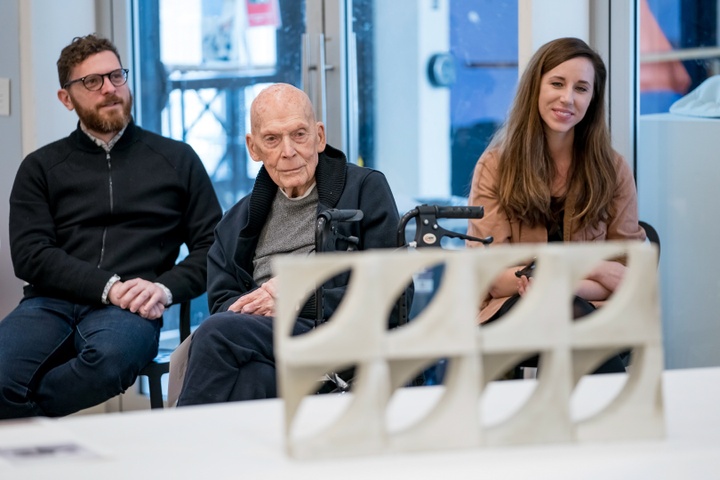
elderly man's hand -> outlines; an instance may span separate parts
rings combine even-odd
[[[163,315],[167,301],[167,297],[163,289],[154,283],[139,278],[135,278],[124,282],[120,281],[116,282],[111,288],[108,294],[108,298],[109,302],[121,308],[126,309],[143,317],[151,320],[160,318]]]
[[[228,310],[239,313],[268,316],[274,316],[276,288],[276,279],[272,278],[265,283],[259,288],[241,297],[230,306]]]

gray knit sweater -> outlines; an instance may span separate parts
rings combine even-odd
[[[280,254],[308,254],[315,249],[315,238],[314,227],[317,214],[318,195],[317,190],[314,186],[306,196],[299,198],[289,198],[278,189],[272,204],[268,220],[262,228],[253,260],[253,278],[257,284],[261,285],[272,277],[270,260],[274,256]]]

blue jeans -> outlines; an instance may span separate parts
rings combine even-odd
[[[17,308],[0,322],[0,419],[36,416],[63,416],[101,403],[123,392],[134,383],[140,369],[150,362],[157,353],[161,320],[147,320],[129,311],[113,306],[88,306],[54,298],[36,297],[23,299]]]
[[[273,346],[273,317],[243,314],[228,311],[214,314],[204,321],[193,334],[189,352],[188,364],[182,391],[178,400],[178,406],[183,406],[277,397],[275,361]],[[314,320],[298,318],[293,329],[293,335],[299,335],[314,328]]]

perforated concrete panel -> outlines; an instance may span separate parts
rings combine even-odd
[[[499,246],[458,251],[427,249],[410,252],[379,251],[281,258],[273,265],[279,277],[275,340],[279,388],[284,401],[286,445],[290,455],[302,458],[517,444],[661,437],[664,431],[661,377],[663,362],[657,276],[657,251],[650,244],[606,242],[602,243]],[[539,353],[541,373],[531,398],[507,421],[491,427],[484,426],[479,403],[487,384],[524,358]],[[310,436],[301,437],[292,430],[302,398],[315,392],[322,374],[349,367],[357,366],[350,405],[332,424]],[[590,418],[576,422],[570,415],[570,397],[581,376],[593,371],[611,355],[632,348],[634,361],[623,390],[605,409]],[[389,431],[386,411],[392,394],[439,357],[449,359],[442,398],[423,418],[401,431]],[[531,258],[537,258],[532,288],[504,318],[481,329],[476,322],[479,306],[494,278],[508,267],[526,263]],[[619,287],[601,309],[573,322],[572,301],[576,285],[599,261],[625,256],[628,268]],[[290,333],[299,309],[318,283],[348,269],[352,278],[344,299],[330,321],[308,334],[292,337]],[[410,324],[388,331],[386,326],[391,310],[414,273],[438,264],[444,265],[442,284],[428,306]]]

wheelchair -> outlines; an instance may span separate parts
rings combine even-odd
[[[460,219],[483,218],[484,208],[480,206],[444,206],[421,204],[404,214],[398,224],[396,241],[398,249],[435,248],[442,248],[442,240],[446,238],[477,242],[486,245],[492,243],[493,237],[479,238],[441,227],[438,219]],[[318,214],[315,232],[316,253],[339,251],[354,251],[358,249],[359,241],[358,237],[342,235],[338,228],[341,223],[362,221],[363,211],[350,209],[344,210],[330,209]],[[343,393],[350,390],[354,373],[353,368],[344,371],[327,373],[322,380],[318,393]],[[411,286],[403,292],[398,301],[397,312],[397,326],[402,326],[410,320],[413,287]],[[315,319],[316,327],[328,320],[323,317],[323,286],[316,288],[315,297],[317,315]],[[410,386],[419,386],[425,384],[425,373],[421,374],[410,382]],[[410,221],[414,220],[414,238],[407,243],[407,232]]]

